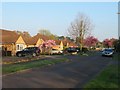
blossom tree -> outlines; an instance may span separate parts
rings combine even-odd
[[[103,42],[104,47],[109,47],[110,41],[109,39],[105,39]]]
[[[90,48],[91,47],[95,47],[98,42],[99,42],[98,39],[93,36],[88,36],[84,41],[84,45]]]
[[[56,45],[55,41],[53,40],[48,40],[43,43],[44,44],[39,45],[40,48],[42,53],[49,53],[49,55],[52,48],[52,46]]]
[[[114,42],[117,40],[113,38],[109,39],[105,39],[103,42],[104,47],[110,48],[108,47],[114,47]]]

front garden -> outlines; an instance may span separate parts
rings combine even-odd
[[[66,62],[70,61],[66,58],[59,58],[57,59],[43,60],[41,60],[41,59],[28,62],[24,62],[20,63],[12,64],[3,65],[2,70],[3,75],[6,74],[17,72],[23,70],[35,68],[39,67],[38,68],[46,66],[48,66],[60,63],[65,62]]]

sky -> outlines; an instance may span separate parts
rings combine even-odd
[[[46,29],[50,31],[52,33],[60,36],[62,35],[67,36],[67,31],[69,27],[71,22],[73,22],[78,14],[79,13],[83,13],[89,17],[94,25],[94,29],[92,30],[91,34],[97,38],[101,41],[107,38],[118,38],[118,13],[117,15],[118,9],[118,2],[3,2],[2,5],[2,29],[15,30],[24,31],[28,31],[32,36],[37,34],[40,29]]]

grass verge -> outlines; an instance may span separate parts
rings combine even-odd
[[[113,55],[113,60],[115,60],[120,61],[120,53],[117,53]]]
[[[6,74],[16,72],[22,70],[33,68],[37,67],[41,67],[45,66],[52,65],[62,62],[66,62],[69,61],[69,60],[65,58],[62,58],[60,59],[46,60],[40,60],[29,62],[24,63],[14,64],[6,65],[2,67],[2,71],[3,75]]]
[[[120,72],[118,72],[118,68],[120,68],[119,66],[115,65],[111,65],[109,66],[103,71],[93,80],[92,80],[87,84],[86,84],[84,88],[120,88],[117,86],[119,86],[118,82],[120,78],[119,73],[120,75]]]

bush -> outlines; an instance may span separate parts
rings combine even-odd
[[[86,53],[88,50],[88,48],[84,47],[82,47],[82,52]]]
[[[117,40],[114,46],[115,47],[115,51],[118,52],[120,52],[120,40]]]

